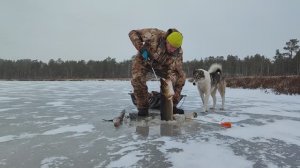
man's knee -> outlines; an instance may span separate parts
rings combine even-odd
[[[177,82],[176,80],[177,85],[182,86],[184,86],[186,80],[186,76],[185,73],[180,73],[182,74],[178,75]]]
[[[180,102],[181,96],[180,92],[178,93],[175,92],[174,96],[173,97],[173,104],[176,105]]]
[[[146,84],[146,80],[144,76],[145,75],[137,75],[136,77],[132,78],[131,83],[135,90],[136,89],[140,88],[143,89],[147,89],[146,86],[147,88]]]

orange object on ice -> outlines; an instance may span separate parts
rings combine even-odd
[[[231,128],[232,125],[231,122],[221,122],[220,126],[221,125],[223,127],[227,128]]]

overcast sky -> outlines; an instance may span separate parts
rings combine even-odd
[[[218,56],[237,55],[241,58],[258,53],[270,58],[274,57],[276,49],[283,51],[286,42],[294,38],[300,40],[300,0],[153,0],[149,1],[141,0],[23,0],[0,0],[0,59],[36,59],[47,62],[51,59],[74,60],[102,60],[108,57],[114,58],[118,61],[130,59],[136,52],[128,36],[130,30],[150,27],[165,30],[169,28],[177,28],[184,36],[183,46],[184,54],[184,61],[203,58],[210,56]]]

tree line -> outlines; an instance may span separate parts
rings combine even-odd
[[[64,61],[60,59],[56,60],[51,59],[47,64],[41,61],[28,59],[15,60],[8,60],[0,59],[0,79],[11,80],[48,80],[71,79],[111,78],[131,78],[131,66],[132,60],[125,60],[121,62],[117,62],[115,58],[106,57],[106,59],[99,61],[91,60],[87,62],[83,60],[79,61]],[[271,76],[294,75],[300,75],[300,51],[297,39],[292,39],[285,44],[287,45],[283,47],[283,52],[277,49],[274,57],[271,59],[259,54],[248,56],[242,59],[235,55],[228,55],[227,57],[221,56],[210,56],[204,59],[195,59],[191,61],[184,62],[183,67],[187,77],[191,77],[194,69],[202,68],[207,70],[212,63],[218,63],[222,64],[224,73],[228,76]]]

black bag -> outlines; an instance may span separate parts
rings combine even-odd
[[[152,109],[159,109],[160,107],[160,100],[161,94],[159,92],[153,91],[150,93],[149,94],[149,101],[148,99],[149,103],[149,108]],[[133,103],[136,107],[136,99],[133,93],[129,93],[129,94],[131,97]],[[185,98],[186,96],[186,95],[181,95],[180,98],[180,102],[184,96]]]

